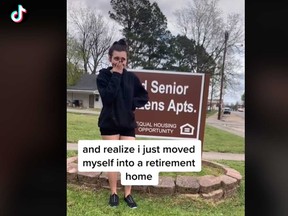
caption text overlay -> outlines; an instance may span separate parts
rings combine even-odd
[[[190,140],[80,140],[78,143],[78,170],[81,172],[121,172],[121,185],[158,185],[158,180],[159,172],[201,172],[201,140],[192,139]]]

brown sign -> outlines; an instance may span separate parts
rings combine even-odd
[[[193,73],[173,72],[142,70],[130,70],[138,76],[149,95],[149,102],[143,107],[135,111],[137,126],[136,135],[140,137],[169,138],[192,138],[199,139],[203,142],[207,103],[209,81],[209,77],[201,73]]]

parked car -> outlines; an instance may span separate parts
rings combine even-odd
[[[238,108],[239,113],[240,112],[244,112],[244,109],[242,108]]]
[[[229,107],[225,107],[223,113],[224,114],[231,114],[231,109]]]

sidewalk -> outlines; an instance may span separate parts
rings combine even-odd
[[[234,134],[243,137],[245,137],[245,126],[244,119],[232,113],[229,115],[223,115],[222,119],[220,120],[218,120],[218,115],[217,113],[211,116],[206,119],[206,124],[217,128]]]
[[[203,152],[203,159],[212,160],[228,160],[241,161],[245,161],[245,155],[243,154],[226,153],[212,152]],[[67,143],[67,150],[78,150],[78,144],[74,143]]]
[[[85,114],[98,115],[101,113],[97,111],[88,110],[84,109],[75,109],[67,108],[67,113],[70,113],[68,112],[73,113],[78,113],[82,114],[80,113]]]

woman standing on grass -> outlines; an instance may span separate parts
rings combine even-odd
[[[127,62],[127,45],[124,39],[122,39],[113,43],[108,52],[110,62],[112,66],[100,70],[99,74],[97,77],[97,86],[102,100],[103,106],[99,118],[98,124],[101,134],[103,140],[135,140],[135,129],[137,126],[134,113],[136,107],[143,107],[148,101],[148,93],[142,85],[138,77],[133,73],[129,72],[125,69]],[[115,207],[119,205],[119,198],[117,194],[117,172],[109,172],[108,176],[111,193],[109,200],[109,205]],[[131,193],[131,186],[125,186],[124,195],[124,200],[130,208],[136,208],[137,204],[133,199]]]

